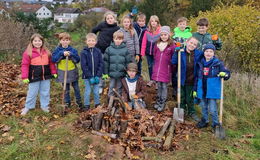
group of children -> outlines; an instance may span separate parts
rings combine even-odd
[[[92,29],[92,33],[86,35],[86,45],[79,55],[76,49],[70,45],[71,39],[69,33],[62,33],[58,34],[59,44],[52,54],[45,46],[42,36],[38,34],[33,35],[27,48],[23,54],[22,67],[22,78],[24,83],[29,83],[29,87],[24,108],[21,115],[25,115],[30,109],[34,108],[38,92],[40,93],[40,104],[43,111],[49,112],[50,88],[50,78],[57,78],[57,81],[63,83],[66,74],[67,78],[65,97],[64,99],[68,108],[71,104],[70,95],[70,86],[73,86],[77,105],[84,111],[90,109],[90,96],[92,88],[94,95],[94,103],[95,107],[100,106],[100,90],[103,86],[103,80],[109,79],[109,85],[108,98],[114,94],[113,89],[115,88],[122,97],[126,104],[133,108],[137,105],[145,107],[144,97],[146,85],[152,87],[156,82],[157,96],[154,108],[160,112],[164,110],[167,99],[167,86],[171,80],[173,87],[176,91],[176,70],[178,63],[178,56],[181,55],[181,107],[185,109],[185,113],[198,122],[197,126],[200,128],[207,126],[209,122],[208,113],[208,108],[212,116],[212,127],[219,126],[216,100],[220,98],[220,78],[227,80],[230,76],[230,72],[225,68],[222,62],[215,57],[215,51],[221,49],[221,40],[216,36],[211,36],[207,31],[209,24],[207,18],[202,18],[197,23],[199,32],[191,33],[191,29],[187,24],[187,19],[183,17],[179,19],[173,35],[169,26],[161,26],[159,19],[156,15],[151,16],[146,27],[146,16],[142,14],[137,15],[137,21],[134,23],[132,18],[128,16],[124,16],[121,20],[121,28],[117,25],[115,13],[107,12],[104,16],[104,21]],[[78,81],[79,77],[77,65],[80,61],[82,72],[82,78],[85,84],[84,105],[82,103]],[[145,85],[141,75],[143,56],[147,58],[150,81]],[[202,118],[199,120],[194,108],[194,98],[199,98],[202,109]],[[177,41],[181,43],[181,46],[176,46]]]

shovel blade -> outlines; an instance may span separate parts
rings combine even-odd
[[[178,122],[183,123],[184,121],[184,109],[180,108],[174,108],[174,110],[173,119],[177,121]]]
[[[226,135],[225,134],[225,130],[222,126],[221,124],[220,126],[216,126],[215,133],[215,137],[219,139],[225,139]]]

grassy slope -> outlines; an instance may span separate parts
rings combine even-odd
[[[260,149],[260,109],[258,101],[260,100],[260,80],[258,79],[248,88],[246,76],[234,74],[230,80],[225,83],[224,118],[224,124],[228,137],[225,141],[215,139],[209,129],[203,129],[199,135],[190,135],[188,141],[181,142],[181,150],[173,152],[165,152],[161,153],[154,149],[148,149],[144,151],[144,156],[148,159],[210,159],[259,159],[260,155],[259,151]],[[87,150],[92,147],[88,146],[92,143],[96,156],[100,157],[106,154],[107,148],[111,147],[104,139],[97,137],[93,137],[86,132],[78,131],[72,126],[73,122],[77,119],[78,115],[73,112],[65,117],[54,117],[53,113],[45,114],[38,109],[31,112],[23,119],[20,117],[0,117],[0,124],[5,124],[11,127],[6,136],[3,131],[0,131],[0,151],[1,149],[0,159],[23,159],[21,160],[32,159],[83,159],[88,154]],[[53,83],[52,88],[52,96],[59,97],[61,92],[61,88],[57,83]],[[254,134],[254,138],[243,138],[244,134]],[[120,149],[116,154],[113,159],[120,159]],[[51,104],[60,103],[57,99],[53,99]],[[83,83],[80,79],[80,86],[83,92]],[[77,47],[80,51],[81,44]],[[144,77],[148,77],[146,73]]]

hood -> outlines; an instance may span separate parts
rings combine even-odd
[[[220,61],[219,59],[214,56],[213,59],[213,61],[211,65],[209,66],[214,66],[219,65]],[[201,58],[201,60],[199,62],[200,65],[203,65],[203,60],[205,60],[205,57]]]
[[[193,29],[189,26],[187,26],[184,31],[181,31],[179,27],[176,27],[174,30],[174,32],[178,33],[183,32],[185,33],[193,31],[191,30]]]
[[[134,22],[134,26],[137,26],[139,28],[146,29],[148,27],[146,25],[142,27],[140,27],[140,25],[136,22]]]

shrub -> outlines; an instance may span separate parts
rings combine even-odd
[[[223,60],[225,60],[229,67],[234,71],[244,72],[249,73],[260,74],[260,52],[259,48],[260,36],[260,30],[259,26],[260,22],[260,11],[249,4],[242,6],[230,5],[232,6],[219,6],[210,11],[204,12],[199,12],[198,17],[191,17],[190,24],[192,28],[196,28],[196,21],[203,17],[207,17],[210,23],[209,29],[209,33],[213,34],[217,33],[223,42],[223,48],[219,57]]]

